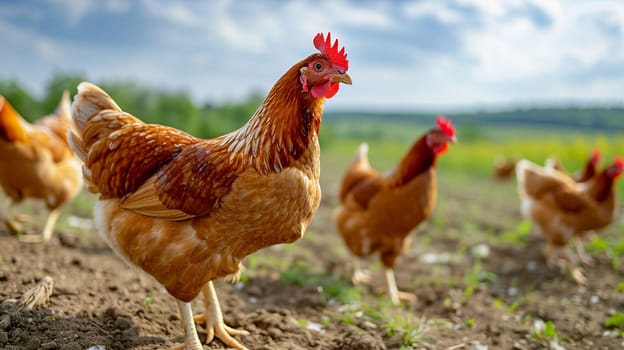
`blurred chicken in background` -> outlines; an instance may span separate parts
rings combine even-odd
[[[601,158],[601,154],[599,150],[594,149],[590,155],[582,169],[577,174],[573,174],[566,170],[565,168],[558,158],[554,157],[550,157],[546,160],[545,165],[545,169],[554,169],[563,173],[571,177],[575,181],[581,183],[589,181],[593,179],[598,172],[597,168]]]
[[[617,216],[619,209],[615,183],[624,169],[624,160],[618,156],[614,163],[595,176],[593,181],[586,183],[578,183],[569,176],[561,172],[543,168],[527,160],[519,161],[516,170],[522,212],[525,217],[532,221],[537,228],[547,238],[547,244],[544,252],[546,261],[549,267],[561,262],[558,259],[560,253],[564,254],[561,266],[571,268],[573,278],[580,284],[584,284],[586,279],[577,263],[577,257],[583,262],[590,261],[584,251],[582,240],[588,233],[605,227],[613,223]],[[572,240],[576,244],[577,256],[574,256],[566,245]]]
[[[83,183],[80,161],[75,157],[67,141],[66,134],[71,124],[69,95],[65,91],[55,112],[31,124],[21,117],[4,97],[0,96],[0,184],[6,197],[0,200],[0,219],[10,232],[17,233],[19,226],[12,218],[9,210],[12,204],[18,203],[27,198],[38,199],[44,201],[49,211],[42,235],[30,240],[47,242],[50,238],[63,206],[72,200],[81,190]]]
[[[371,167],[367,157],[368,144],[362,144],[355,159],[347,169],[342,181],[340,192],[340,205],[335,219],[338,230],[349,250],[358,257],[365,257],[379,253],[385,273],[387,291],[392,302],[397,305],[401,299],[413,300],[416,296],[398,290],[394,274],[397,258],[409,248],[410,234],[419,224],[430,216],[436,204],[437,190],[436,164],[438,157],[446,151],[449,143],[456,142],[455,130],[449,119],[439,116],[437,120],[437,127],[430,130],[418,139],[393,171],[386,175],[380,174]],[[360,270],[356,259],[356,268],[353,279],[354,283],[368,279]]]
[[[494,176],[497,180],[504,181],[510,179],[514,175],[515,171],[516,164],[518,160],[517,158],[509,159],[504,156],[499,154],[493,159]]]

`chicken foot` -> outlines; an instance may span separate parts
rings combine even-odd
[[[222,312],[212,281],[209,281],[202,289],[205,310],[203,315],[194,316],[194,321],[200,323],[206,323],[207,338],[206,343],[210,343],[215,336],[219,339],[226,345],[235,349],[242,350],[248,349],[232,337],[234,335],[245,335],[249,334],[248,331],[235,329],[228,326],[224,323]]]
[[[585,285],[587,281],[582,268],[578,266],[576,258],[567,246],[561,247],[557,247],[549,242],[548,242],[544,250],[544,254],[547,266],[551,268],[557,265],[562,271],[569,267],[572,278],[580,285]],[[564,255],[560,260],[559,257],[561,252]]]
[[[587,266],[593,266],[594,264],[593,258],[586,253],[583,242],[581,237],[575,236],[573,239],[577,255],[581,263]]]
[[[369,284],[371,281],[371,277],[368,271],[363,269],[361,266],[361,264],[360,260],[356,258],[355,260],[354,258],[354,271],[352,277],[352,282],[354,285],[365,284]]]
[[[384,268],[386,283],[386,290],[391,300],[394,305],[399,305],[400,301],[403,300],[409,302],[415,302],[417,298],[415,294],[399,291],[397,287],[396,280],[393,268]]]
[[[37,235],[29,235],[21,236],[20,239],[25,242],[32,243],[38,243],[42,242],[45,243],[49,241],[52,235],[54,228],[59,217],[61,212],[61,208],[57,208],[50,211],[46,219],[46,222],[41,236]]]
[[[0,221],[3,223],[10,234],[15,235],[22,231],[21,225],[15,221],[11,219],[10,209],[13,203],[9,198],[5,196],[3,192],[0,189]]]

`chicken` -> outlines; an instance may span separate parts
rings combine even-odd
[[[361,145],[356,157],[347,170],[342,181],[340,191],[340,205],[335,216],[337,229],[349,250],[357,257],[367,257],[379,253],[384,270],[387,291],[392,302],[397,305],[401,299],[408,300],[414,299],[413,295],[398,291],[394,274],[394,269],[397,259],[409,245],[411,232],[424,220],[428,218],[436,205],[437,190],[436,185],[436,163],[438,156],[445,152],[450,142],[456,142],[455,130],[450,121],[440,115],[437,119],[437,127],[430,130],[417,140],[395,169],[387,175],[383,175],[372,169],[367,158],[367,144]],[[353,280],[357,283],[363,274],[359,269],[359,262],[356,258],[356,267]]]
[[[564,267],[570,267],[575,280],[581,284],[586,281],[580,268],[576,266],[576,258],[569,250],[567,245],[570,240],[580,241],[588,232],[606,227],[616,219],[618,213],[617,194],[615,184],[624,169],[624,160],[620,157],[616,157],[614,163],[595,176],[594,180],[589,183],[578,183],[567,175],[553,169],[543,168],[527,160],[519,161],[516,170],[522,212],[538,229],[546,237],[547,242],[544,252],[546,261],[549,266],[553,266],[557,262],[560,251],[565,254]],[[585,251],[579,251],[577,244],[577,250],[579,257]]]
[[[557,170],[566,174],[576,181],[580,183],[585,182],[592,180],[597,173],[597,168],[601,158],[601,154],[599,150],[593,150],[590,156],[587,160],[584,166],[581,171],[577,175],[573,175],[568,172],[557,158],[551,157],[546,160],[545,165],[546,168],[551,168]]]
[[[494,159],[494,177],[500,181],[504,181],[512,177],[514,173],[516,164],[518,159],[507,159],[501,155],[497,155]]]
[[[46,242],[51,238],[55,225],[63,206],[72,200],[80,191],[83,185],[80,162],[74,155],[69,146],[66,136],[71,124],[69,94],[65,92],[54,114],[44,117],[32,125],[20,117],[7,100],[0,95],[0,183],[4,192],[9,198],[3,198],[0,213],[2,220],[9,230],[16,232],[18,228],[10,217],[9,208],[13,203],[18,203],[26,198],[43,199],[49,211],[41,237],[36,239]]]
[[[203,140],[167,126],[148,124],[125,112],[101,89],[88,83],[80,83],[72,109],[74,129],[69,138],[72,146],[84,163],[83,172],[90,191],[99,195],[94,211],[95,224],[100,234],[123,259],[154,277],[176,300],[185,332],[185,349],[202,349],[196,330],[190,302],[202,292],[205,312],[194,320],[206,322],[207,343],[216,336],[228,346],[238,349],[246,348],[231,336],[247,333],[225,325],[212,280],[220,279],[237,280],[241,267],[240,262],[245,256],[270,245],[293,242],[301,238],[319,206],[321,193],[319,183],[320,167],[318,134],[325,100],[336,95],[340,83],[351,84],[345,50],[339,50],[337,39],[332,45],[331,36],[318,33],[312,42],[320,52],[313,54],[292,66],[275,84],[264,101],[246,124],[238,130],[214,139]]]
[[[559,159],[550,156],[545,162],[544,169],[554,169],[569,177],[583,186],[589,186],[590,183],[598,173],[597,168],[601,158],[601,154],[598,149],[593,150],[582,169],[575,175],[567,171]],[[593,259],[585,253],[583,242],[577,235],[572,239],[576,249],[577,255],[581,263],[588,265],[593,265]],[[593,229],[584,233],[583,237],[590,237],[596,233]]]

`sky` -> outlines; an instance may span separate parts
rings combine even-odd
[[[331,32],[346,49],[350,62],[349,73],[353,80],[353,86],[343,86],[338,95],[326,103],[327,109],[432,110],[495,108],[508,106],[559,105],[624,105],[624,0],[446,0],[394,1],[321,0],[279,1],[51,0],[0,0],[0,79],[15,79],[37,95],[43,95],[45,85],[55,73],[79,73],[94,81],[115,80],[133,81],[157,87],[186,90],[199,102],[220,103],[245,99],[252,92],[266,93],[280,76],[295,63],[315,52],[311,39],[318,32]]]

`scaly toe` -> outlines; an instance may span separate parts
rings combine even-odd
[[[40,243],[44,242],[43,236],[35,234],[26,234],[28,235],[23,235],[19,236],[19,241],[27,243]]]
[[[233,336],[240,335],[249,335],[250,333],[248,331],[240,329],[233,328],[224,324],[224,328],[226,332]]]
[[[205,324],[206,322],[206,316],[202,314],[198,315],[195,315],[193,318],[195,323],[198,324]]]
[[[412,293],[405,292],[399,291],[398,294],[399,299],[410,303],[415,303],[417,300],[418,299],[416,295]]]
[[[581,268],[576,267],[571,270],[571,274],[576,283],[580,285],[586,285],[587,281],[586,277],[585,277]]]
[[[231,331],[232,329],[224,324],[215,326],[214,331],[214,336],[220,340],[228,346],[238,350],[249,350],[232,337],[233,334],[229,332],[228,327]],[[234,330],[238,332],[240,330]]]

